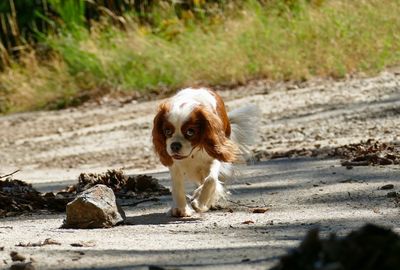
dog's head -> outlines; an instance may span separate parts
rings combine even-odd
[[[221,161],[227,162],[231,162],[235,160],[238,152],[237,147],[229,138],[230,132],[230,125],[222,99],[213,92],[204,89],[205,92],[195,92],[195,95],[182,91],[176,96],[166,101],[159,106],[158,112],[154,119],[152,135],[155,150],[159,156],[162,163],[166,166],[171,166],[175,160],[182,160],[191,157],[196,149],[203,149],[212,157]],[[205,102],[211,98],[215,100],[214,101],[211,105]],[[208,95],[202,98],[201,95]],[[216,104],[213,108],[212,104]],[[192,89],[190,91],[197,91]]]

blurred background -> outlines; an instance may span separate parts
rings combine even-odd
[[[58,109],[77,105],[102,95],[112,93],[143,95],[150,94],[161,95],[180,87],[198,85],[214,85],[233,86],[260,78],[276,81],[304,81],[313,77],[340,78],[356,73],[372,74],[400,63],[400,4],[398,0],[249,0],[239,1],[231,0],[7,0],[0,2],[0,114],[43,109]]]

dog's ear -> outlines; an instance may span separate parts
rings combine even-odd
[[[161,163],[165,166],[171,166],[173,162],[172,158],[169,156],[166,147],[166,138],[164,133],[163,128],[164,123],[166,120],[165,116],[169,109],[169,104],[167,103],[162,103],[159,107],[158,112],[155,117],[153,121],[152,139],[155,152],[156,152],[160,159]]]
[[[236,161],[239,153],[239,149],[237,145],[231,140],[227,137],[224,126],[220,118],[214,113],[210,111],[203,107],[198,107],[197,112],[201,121],[201,125],[204,133],[203,134],[201,145],[209,155],[213,157],[218,160],[225,162],[232,162]]]

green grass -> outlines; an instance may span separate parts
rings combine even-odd
[[[256,78],[267,78],[273,80],[306,80],[314,76],[340,78],[349,73],[363,72],[373,74],[383,69],[400,63],[400,4],[398,0],[362,0],[358,1],[332,0],[328,1],[314,1],[310,4],[294,1],[297,5],[293,7],[278,5],[279,1],[270,1],[266,6],[254,1],[247,1],[240,10],[227,12],[217,16],[200,20],[191,19],[191,14],[184,18],[177,19],[174,13],[163,10],[154,12],[158,22],[152,26],[139,25],[133,17],[126,16],[125,31],[104,21],[94,26],[90,33],[83,27],[74,27],[59,34],[46,37],[45,41],[54,51],[45,61],[34,51],[27,54],[23,63],[13,62],[11,67],[0,74],[0,111],[9,112],[62,107],[78,103],[90,96],[109,91],[161,91],[196,85],[232,85]]]

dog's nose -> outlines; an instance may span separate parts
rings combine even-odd
[[[170,146],[171,150],[175,153],[180,152],[178,151],[182,148],[182,144],[179,142],[173,142]]]

